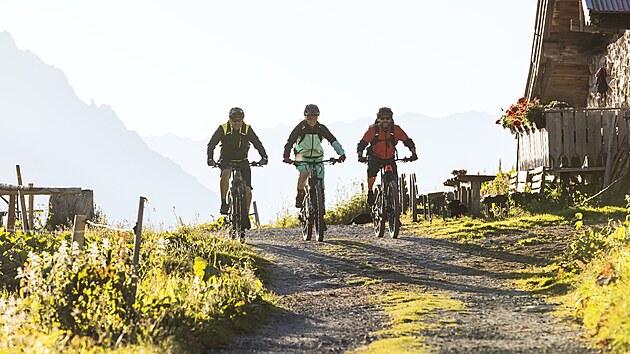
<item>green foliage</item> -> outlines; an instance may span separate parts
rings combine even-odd
[[[266,308],[265,291],[254,267],[259,260],[244,244],[212,236],[207,230],[215,226],[203,225],[199,227],[184,226],[172,233],[143,233],[137,293],[134,303],[132,276],[132,238],[127,234],[108,233],[88,234],[85,251],[70,246],[66,240],[57,238],[57,248],[38,244],[28,246],[3,234],[19,252],[29,252],[26,259],[17,258],[12,266],[16,268],[21,285],[19,294],[6,291],[0,298],[0,337],[0,353],[12,348],[30,348],[29,343],[38,343],[43,349],[57,351],[92,349],[138,348],[146,346],[151,351],[199,351],[228,342],[232,331],[250,327],[256,322],[251,320]],[[3,286],[10,288],[10,279],[2,277]]]
[[[26,235],[22,232],[17,232],[13,234],[6,232],[0,232],[0,289],[15,290],[19,287],[19,280],[15,278],[18,274],[18,269],[24,265],[30,253],[53,252],[60,245],[63,240],[70,240],[71,236],[70,232],[58,234],[52,238],[51,235],[37,234]]]
[[[494,195],[504,194],[508,194],[510,185],[510,175],[511,171],[504,173],[500,171],[497,174],[495,179],[489,182],[483,183],[481,189],[481,195],[489,195],[496,194]]]
[[[336,205],[330,210],[328,210],[325,216],[325,222],[328,224],[349,224],[352,219],[356,216],[363,213],[371,213],[367,206],[365,196],[360,191],[347,199],[338,201]]]

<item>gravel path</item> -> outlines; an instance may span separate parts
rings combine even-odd
[[[302,241],[299,229],[272,229],[251,231],[247,242],[274,262],[268,269],[270,278],[268,287],[280,297],[279,305],[283,310],[271,316],[268,322],[252,335],[237,338],[231,347],[220,352],[231,353],[345,352],[365,346],[375,339],[369,333],[386,328],[389,316],[374,304],[374,296],[381,295],[393,290],[425,292],[444,295],[465,302],[467,310],[459,313],[453,325],[429,329],[422,333],[427,344],[438,352],[447,353],[584,353],[589,351],[581,340],[579,330],[569,324],[560,322],[548,313],[550,306],[525,292],[511,289],[510,284],[514,271],[546,261],[535,256],[468,246],[452,240],[426,238],[402,232],[398,240],[386,238],[376,239],[369,226],[331,226],[323,243]],[[365,279],[378,279],[382,282],[366,285]]]

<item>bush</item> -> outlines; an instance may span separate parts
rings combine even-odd
[[[257,259],[243,244],[210,236],[203,226],[195,228],[186,226],[172,233],[143,233],[140,270],[135,301],[133,296],[132,267],[132,247],[128,234],[106,233],[89,235],[85,250],[80,250],[63,240],[54,252],[39,252],[31,251],[23,268],[18,270],[21,285],[19,294],[7,292],[0,298],[0,333],[0,352],[12,348],[28,348],[27,343],[39,343],[49,350],[63,351],[69,348],[85,348],[92,347],[115,348],[146,343],[170,343],[179,347],[175,350],[199,351],[229,340],[230,335],[216,335],[220,331],[226,331],[242,321],[246,314],[259,314],[265,293],[262,283],[257,277],[254,266]],[[248,320],[248,326],[255,322]]]

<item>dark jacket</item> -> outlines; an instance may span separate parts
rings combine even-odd
[[[258,151],[262,159],[267,157],[266,152],[261,142],[250,126],[244,123],[242,125],[240,131],[234,131],[229,122],[219,126],[211,138],[207,146],[207,155],[209,159],[214,159],[214,150],[217,144],[221,141],[220,160],[236,161],[248,159],[248,152],[251,142]]]

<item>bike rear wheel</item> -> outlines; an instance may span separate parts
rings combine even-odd
[[[382,193],[378,185],[375,193],[376,193],[375,203],[372,207],[372,211],[373,227],[376,237],[383,237],[385,229],[385,221],[383,213],[382,197]]]
[[[400,205],[398,197],[398,189],[395,181],[391,181],[386,184],[387,191],[384,196],[387,196],[387,216],[388,232],[392,238],[397,238],[399,233],[400,227]]]
[[[315,224],[317,232],[316,239],[318,242],[322,242],[324,238],[324,231],[325,233],[324,224],[324,212],[325,210],[323,189],[320,181],[316,185],[313,202],[314,208],[314,214]]]

